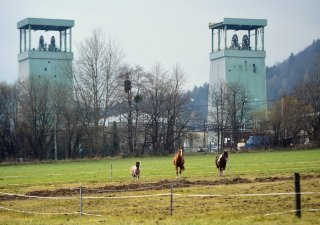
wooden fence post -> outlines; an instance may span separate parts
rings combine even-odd
[[[230,159],[228,157],[228,176],[230,176]]]
[[[173,213],[173,185],[171,182],[170,187],[170,214],[172,217]]]
[[[295,213],[296,217],[301,218],[301,201],[300,184],[300,174],[298,173],[294,173],[294,179],[295,195]]]
[[[82,217],[82,186],[80,186],[80,217]]]
[[[111,163],[110,170],[110,179],[112,183],[112,165]]]

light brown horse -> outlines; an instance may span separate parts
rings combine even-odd
[[[175,165],[176,173],[177,178],[178,176],[178,168],[180,168],[179,172],[179,176],[180,176],[182,172],[185,168],[184,166],[183,149],[181,146],[175,154],[173,158],[173,164]]]
[[[139,179],[140,173],[140,162],[136,162],[136,165],[131,167],[130,170],[131,175],[134,181],[137,179]]]

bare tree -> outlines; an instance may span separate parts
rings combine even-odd
[[[140,131],[144,130],[140,114],[140,105],[144,98],[144,93],[142,93],[146,80],[147,75],[142,67],[138,65],[134,67],[130,67],[128,66],[124,67],[122,72],[119,77],[122,82],[123,91],[119,93],[120,99],[125,99],[125,102],[122,106],[121,112],[123,116],[126,120],[127,130],[127,140],[129,152],[130,155],[137,155],[142,154],[141,143],[139,147],[137,142],[140,142],[141,136]]]
[[[119,73],[123,58],[123,54],[120,48],[114,41],[105,38],[104,34],[99,30],[93,30],[92,35],[79,44],[79,57],[76,61],[75,74],[75,79],[77,98],[85,110],[84,123],[86,125],[87,131],[88,146],[91,151],[92,156],[96,154],[102,155],[102,149],[105,145],[106,134],[103,128],[105,126],[106,118],[108,114],[108,110],[115,100],[118,92],[118,88],[117,77]]]
[[[178,65],[174,66],[172,72],[165,71],[160,64],[156,64],[149,73],[145,77],[144,85],[141,86],[140,95],[142,96],[142,100],[140,104],[140,109],[144,116],[141,122],[144,124],[144,144],[143,149],[152,149],[152,154],[165,154],[172,153],[177,143],[180,144],[180,140],[188,120],[185,118],[183,107],[188,98],[183,94],[184,74],[182,70]]]
[[[135,110],[135,118],[134,133],[133,140],[134,144],[133,148],[137,155],[141,155],[143,152],[142,146],[141,144],[138,146],[139,139],[141,139],[141,134],[144,129],[143,123],[143,119],[141,122],[140,109],[140,105],[143,100],[144,96],[142,95],[141,90],[144,85],[144,83],[146,79],[146,74],[143,69],[143,68],[137,65],[136,65],[134,70],[132,74],[134,74],[132,81],[135,92],[133,97]]]
[[[47,157],[51,152],[50,145],[53,139],[52,132],[55,119],[55,113],[52,101],[50,101],[50,91],[51,89],[49,80],[44,77],[39,77],[31,76],[29,80],[24,83],[20,88],[19,99],[19,120],[23,125],[23,129],[24,135],[29,144],[31,149],[30,156],[36,159],[43,159]]]
[[[300,101],[296,98],[292,96],[284,96],[274,104],[271,110],[270,121],[272,125],[276,143],[280,144],[284,147],[286,147],[290,144],[294,142],[301,130],[306,130],[307,126],[306,127],[307,121],[307,115],[312,114],[313,110],[310,106],[306,105],[304,101]]]
[[[248,116],[251,109],[250,102],[251,98],[248,93],[245,87],[238,83],[230,83],[232,84],[227,84],[226,89],[226,106],[227,120],[230,128],[230,132],[232,136],[231,145],[232,143],[232,148],[237,149],[237,144],[239,140],[239,131],[241,127],[243,127],[246,117],[248,121]]]
[[[126,115],[127,119],[128,141],[128,146],[130,154],[131,156],[133,153],[133,125],[132,106],[132,100],[133,102],[132,95],[132,85],[130,77],[130,73],[129,71],[125,73],[124,88],[125,93],[127,94],[126,98],[128,105],[128,110],[126,110],[127,114]]]
[[[144,112],[148,115],[148,122],[146,123],[145,134],[145,146],[147,145],[146,142],[151,142],[152,147],[154,154],[161,154],[161,139],[163,138],[163,134],[164,130],[160,128],[162,128],[166,121],[165,122],[164,111],[165,113],[164,107],[166,100],[166,96],[167,86],[166,86],[168,78],[168,72],[163,69],[160,64],[156,64],[148,75],[145,87],[143,91],[145,97],[145,101],[143,103],[143,108]]]
[[[175,143],[177,139],[178,140],[177,144],[181,145],[181,137],[182,133],[186,126],[188,121],[189,121],[190,117],[186,117],[183,113],[183,106],[188,100],[187,96],[183,95],[183,85],[185,80],[184,73],[178,64],[173,67],[171,78],[169,78],[167,83],[165,107],[167,120],[166,133],[164,147],[164,153],[173,153],[176,147]]]
[[[16,95],[17,91],[14,85],[9,85],[5,83],[0,83],[0,150],[0,160],[5,160],[3,159],[17,157],[19,152],[18,151],[17,141],[16,136],[16,128],[17,124],[16,113],[16,108],[17,110],[16,103],[17,97]]]
[[[226,108],[226,84],[222,83],[221,83],[212,87],[209,91],[209,119],[213,121],[214,126],[213,126],[217,134],[217,139],[218,151],[223,150],[224,137],[226,130],[226,115],[227,117]]]

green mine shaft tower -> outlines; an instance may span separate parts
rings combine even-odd
[[[75,25],[73,20],[52,19],[34,18],[27,18],[17,22],[17,28],[20,32],[20,50],[18,55],[19,69],[19,82],[29,81],[31,78],[35,80],[42,80],[46,79],[57,87],[63,87],[68,89],[71,95],[73,87],[72,70],[72,62],[73,58],[72,47],[72,27]]]
[[[214,96],[214,92],[220,93],[216,88],[224,88],[224,84],[239,84],[245,87],[247,92],[250,97],[250,106],[252,115],[260,115],[264,118],[267,114],[266,74],[265,67],[265,61],[266,53],[264,44],[265,30],[265,26],[267,26],[267,20],[263,19],[251,19],[229,18],[224,18],[222,22],[216,23],[209,23],[209,29],[211,29],[211,41],[210,68],[208,108],[208,123],[214,126],[218,126],[216,118],[221,117],[217,113],[219,106],[215,105],[211,96]],[[224,139],[218,136],[217,130],[209,130],[208,135],[209,142],[220,145],[233,142],[232,134],[228,133]],[[248,117],[249,121],[245,121],[240,129],[245,133],[247,129],[254,129],[257,121],[255,118],[252,123]]]
[[[209,91],[217,84],[224,83],[241,83],[247,90],[252,99],[252,109],[267,112],[266,80],[265,63],[266,52],[264,47],[265,27],[267,24],[267,20],[263,19],[250,19],[228,18],[224,18],[222,22],[216,23],[209,23],[209,29],[211,29],[211,42],[210,65]]]

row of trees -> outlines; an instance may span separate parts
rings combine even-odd
[[[40,159],[38,160],[64,158],[113,156],[117,155],[170,154],[180,145],[185,137],[188,125],[196,119],[197,115],[187,110],[190,100],[183,90],[184,74],[181,68],[177,65],[169,71],[165,70],[160,64],[155,64],[148,72],[138,65],[132,66],[125,64],[124,55],[118,44],[111,40],[106,38],[100,30],[93,30],[92,35],[78,45],[78,55],[73,68],[65,68],[73,83],[73,89],[65,85],[59,84],[45,76],[37,77],[31,75],[29,80],[11,85],[0,83],[0,160],[21,158]],[[253,133],[266,134],[272,134],[276,144],[280,144],[285,139],[295,140],[303,130],[308,134],[312,142],[320,146],[320,57],[318,57],[311,68],[307,71],[302,82],[297,85],[293,92],[285,94],[280,100],[269,102],[270,108],[269,113],[260,112],[253,108],[252,99],[245,87],[237,83],[216,85],[209,90],[208,104],[212,110],[208,112],[209,123],[217,133],[219,146],[223,149],[224,137],[231,137],[235,145],[241,137],[241,131],[249,128]]]
[[[177,65],[170,71],[165,70],[160,64],[156,64],[148,72],[138,65],[131,66],[124,63],[124,55],[117,43],[105,37],[101,31],[93,30],[92,35],[78,45],[78,56],[74,64],[74,68],[66,68],[73,77],[74,88],[71,95],[67,85],[59,85],[48,78],[30,76],[30,80],[11,85],[0,83],[1,108],[0,119],[0,160],[23,158],[35,159],[74,158],[83,156],[90,157],[113,156],[117,155],[166,154],[172,153],[180,143],[190,116],[183,110],[183,106],[188,99],[183,91],[184,79],[184,74],[181,68]]]
[[[316,57],[313,62],[311,67],[308,68],[304,75],[304,79],[297,84],[290,93],[283,93],[283,96],[279,100],[272,102],[272,108],[271,108],[268,120],[268,127],[272,132],[277,142],[284,145],[287,143],[281,143],[281,140],[290,140],[293,142],[299,142],[299,138],[307,135],[313,145],[320,146],[320,57]]]

